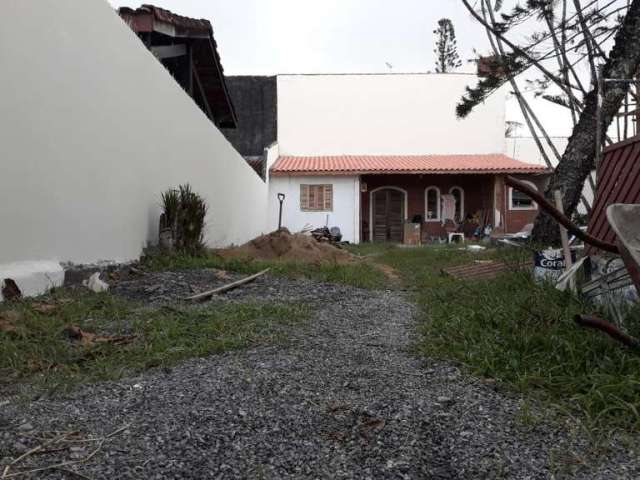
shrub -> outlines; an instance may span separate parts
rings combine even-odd
[[[171,229],[172,244],[177,250],[191,255],[195,255],[201,253],[204,247],[204,238],[205,220],[207,212],[207,206],[205,201],[201,196],[194,192],[189,184],[185,184],[173,189],[168,190],[162,194],[162,202],[163,212],[160,224],[160,230]]]
[[[179,246],[189,253],[194,254],[200,252],[204,246],[204,231],[207,208],[206,203],[202,197],[192,191],[189,184],[179,186],[180,200],[180,204],[178,221],[179,241]]]
[[[178,212],[180,204],[180,198],[178,190],[171,189],[161,194],[162,200],[163,216],[161,228],[174,228],[177,223]]]

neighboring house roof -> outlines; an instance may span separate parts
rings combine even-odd
[[[196,19],[179,15],[165,9],[148,4],[143,4],[138,9],[134,9],[127,7],[121,7],[118,13],[133,17],[136,27],[136,31],[143,31],[147,32],[156,31],[160,32],[172,37],[179,37],[186,38],[199,36],[203,38],[208,38],[212,33],[212,27],[210,22],[205,19]]]
[[[277,76],[227,76],[226,81],[232,101],[236,109],[238,121],[237,129],[221,129],[223,134],[242,156],[262,156],[266,147],[277,141]]]
[[[139,35],[146,45],[162,62],[175,61],[175,53],[168,53],[166,58],[161,55],[177,45],[185,45],[190,48],[193,61],[193,82],[186,82],[183,75],[174,75],[189,92],[189,89],[185,83],[193,83],[193,90],[190,94],[204,103],[201,107],[206,115],[219,127],[235,128],[237,124],[236,114],[227,89],[224,74],[211,23],[205,19],[195,19],[178,15],[153,5],[146,4],[137,9],[122,7],[117,11],[125,22]]]
[[[254,171],[261,177],[263,177],[263,173],[264,159],[262,156],[244,156],[245,161],[249,164]]]
[[[271,175],[344,175],[367,174],[453,174],[457,173],[476,174],[502,173],[506,174],[527,173],[549,173],[546,167],[522,162],[501,154],[479,154],[477,155],[426,155],[404,156],[379,155],[309,156],[281,156],[271,168]]]

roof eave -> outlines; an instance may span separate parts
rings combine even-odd
[[[472,175],[491,174],[517,175],[518,174],[530,174],[539,175],[552,173],[549,169],[539,170],[530,170],[494,169],[480,170],[443,170],[439,171],[429,170],[408,170],[404,171],[400,170],[377,170],[337,171],[333,170],[329,171],[305,171],[299,170],[293,171],[271,170],[270,174],[273,176],[346,176],[369,175],[445,175],[468,174]]]
[[[216,71],[224,99],[223,111],[209,119],[222,128],[237,128],[238,121],[236,112],[228,90],[221,60],[211,22],[205,19],[195,19],[178,15],[168,10],[144,3],[137,9],[126,7],[120,7],[117,12],[129,26],[137,33],[159,33],[183,41],[192,40],[191,45],[202,45],[208,52],[205,62],[212,57],[212,66]],[[203,100],[209,104],[209,108],[213,111],[214,107],[213,99],[208,91]]]

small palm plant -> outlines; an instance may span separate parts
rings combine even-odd
[[[201,252],[204,247],[204,232],[207,209],[206,203],[201,196],[193,192],[189,184],[179,186],[180,205],[178,222],[179,244],[181,248],[190,254],[197,254]]]
[[[162,220],[163,224],[162,226],[166,228],[174,228],[177,221],[179,206],[180,208],[180,200],[179,191],[175,189],[170,189],[161,194],[162,200],[163,216]]]
[[[207,212],[207,206],[205,200],[199,195],[194,192],[189,184],[181,185],[176,189],[170,189],[161,194],[163,212],[160,219],[160,244],[163,249],[170,251],[174,249],[193,255],[199,254],[204,249],[204,240],[205,220]]]

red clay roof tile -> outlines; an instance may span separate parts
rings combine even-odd
[[[386,155],[303,156],[281,156],[271,168],[271,175],[345,175],[368,174],[418,174],[485,173],[545,173],[549,171],[546,167],[519,161],[502,154],[479,154],[475,155],[414,155],[408,156]]]

